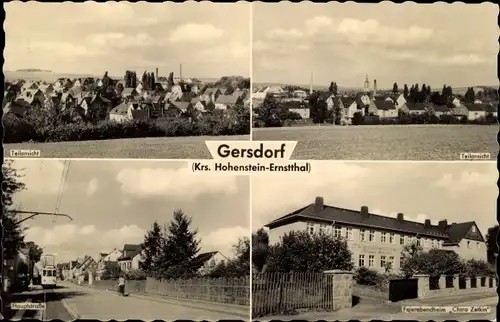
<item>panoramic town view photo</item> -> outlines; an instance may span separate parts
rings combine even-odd
[[[361,320],[395,320],[442,321],[495,320],[498,300],[496,270],[498,225],[495,206],[498,193],[496,164],[492,162],[458,163],[335,163],[316,164],[318,175],[304,176],[273,176],[273,182],[265,175],[252,178],[252,318],[259,320]],[[282,194],[269,195],[269,189],[274,189]]]
[[[498,92],[497,63],[498,45],[497,6],[491,3],[472,5],[462,3],[425,5],[412,3],[396,4],[386,1],[376,4],[344,3],[313,4],[309,3],[283,3],[277,4],[255,3],[253,7],[252,82],[253,140],[290,140],[299,141],[292,158],[299,159],[384,160],[456,160],[467,157],[482,160],[495,160],[498,153],[496,138],[498,130]]]
[[[191,175],[185,162],[81,161],[8,159],[3,166],[5,180],[3,192],[5,216],[3,222],[4,269],[2,273],[3,285],[2,293],[3,317],[12,320],[27,319],[72,321],[76,319],[114,320],[121,321],[132,319],[147,321],[158,320],[248,320],[250,312],[250,259],[249,177],[235,176]]]
[[[120,2],[102,3],[97,2],[53,4],[30,1],[6,3],[5,40],[5,63],[3,69],[6,80],[3,105],[5,134],[4,140],[6,156],[21,157],[26,155],[11,150],[37,150],[41,157],[161,158],[178,159],[211,157],[203,142],[210,139],[225,140],[248,140],[250,131],[250,3],[226,4],[200,3],[192,2],[179,5],[172,3],[157,4]]]

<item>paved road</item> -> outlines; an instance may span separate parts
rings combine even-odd
[[[24,301],[39,302],[44,302],[48,305],[46,311],[29,311],[15,313],[15,319],[22,319],[34,318],[42,320],[51,320],[56,319],[64,321],[71,321],[78,318],[83,319],[112,320],[122,320],[135,319],[147,321],[157,320],[197,320],[246,319],[245,311],[235,313],[223,307],[219,308],[217,304],[192,304],[181,305],[179,301],[169,301],[142,296],[138,297],[132,295],[128,297],[120,297],[116,293],[79,286],[68,283],[51,290],[45,290],[39,289],[23,293]]]

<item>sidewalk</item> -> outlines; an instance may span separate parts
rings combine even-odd
[[[232,317],[239,317],[247,319],[250,315],[250,307],[241,305],[220,303],[189,299],[173,298],[156,295],[132,293],[128,297],[168,304],[173,305],[177,305],[189,308],[214,312],[216,313],[225,314]],[[118,293],[114,290],[108,290],[94,287],[87,285],[79,285],[71,282],[62,283],[60,284],[70,287],[82,288],[83,289],[98,293],[103,293],[118,297]]]

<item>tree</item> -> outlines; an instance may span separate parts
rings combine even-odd
[[[161,250],[165,243],[164,237],[160,226],[156,220],[153,224],[151,229],[147,231],[142,244],[141,243],[141,248],[144,253],[143,259],[140,265],[141,270],[148,274],[150,274],[154,268],[154,264],[155,266],[161,253]]]
[[[150,89],[155,89],[156,79],[155,81],[155,76],[153,72],[151,72],[150,77]]]
[[[3,249],[2,256],[2,260],[5,260],[14,258],[18,250],[24,246],[24,229],[18,222],[17,216],[9,210],[13,210],[13,198],[14,194],[25,189],[25,185],[21,180],[22,176],[14,166],[14,161],[10,160],[6,160],[2,167],[2,207],[3,217],[2,221],[3,231],[3,239],[2,243]]]
[[[497,241],[499,230],[499,225],[495,225],[494,227],[489,228],[486,237],[487,254],[488,262],[492,264],[495,264],[497,255],[498,255],[498,246]]]
[[[268,257],[267,266],[268,271],[273,272],[322,272],[326,270],[338,269],[345,270],[352,270],[353,264],[351,260],[352,254],[349,250],[346,241],[342,238],[336,238],[328,234],[314,234],[312,235],[305,231],[293,231],[284,235],[279,243],[271,247],[270,257]]]
[[[257,231],[257,232],[252,234],[252,261],[255,268],[257,272],[261,272],[263,270],[270,252],[269,245],[269,237],[266,231],[262,228]]]
[[[137,76],[136,72],[132,72],[131,79],[131,84],[130,84],[132,88],[137,88]]]
[[[329,93],[334,95],[337,96],[338,92],[338,88],[336,82],[331,82],[329,88]]]
[[[106,71],[102,79],[102,81],[104,89],[107,89],[109,86],[111,82],[111,80],[109,76],[108,77],[108,72]]]
[[[409,92],[407,84],[404,84],[404,88],[403,93],[404,97],[407,98],[409,94]]]
[[[122,272],[120,266],[115,262],[111,262],[109,261],[104,263],[104,268],[101,277],[101,279],[106,280],[113,280],[118,278]]]
[[[172,72],[170,72],[168,78],[168,86],[171,87],[174,85],[174,73]]]
[[[190,228],[192,222],[191,218],[186,216],[182,210],[175,210],[173,219],[170,223],[165,234],[166,239],[157,265],[155,265],[155,269],[154,276],[162,278],[177,278],[181,272],[187,273],[191,268],[190,263],[195,257],[198,254],[200,242],[197,238],[197,230]]]
[[[391,91],[395,94],[399,93],[398,85],[396,81],[393,85],[393,90]]]

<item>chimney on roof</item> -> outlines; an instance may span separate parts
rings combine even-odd
[[[398,213],[397,215],[397,219],[399,222],[403,222],[404,220],[404,214],[402,213]]]
[[[425,228],[430,228],[431,226],[431,221],[430,219],[426,219],[424,225]]]
[[[362,206],[360,212],[362,217],[365,218],[369,216],[369,208],[366,206]]]
[[[448,225],[448,223],[446,219],[444,220],[439,221],[438,225],[439,229],[443,232],[445,232]]]
[[[315,198],[315,211],[318,212],[322,211],[324,208],[324,201],[323,197],[319,197],[319,196]]]

